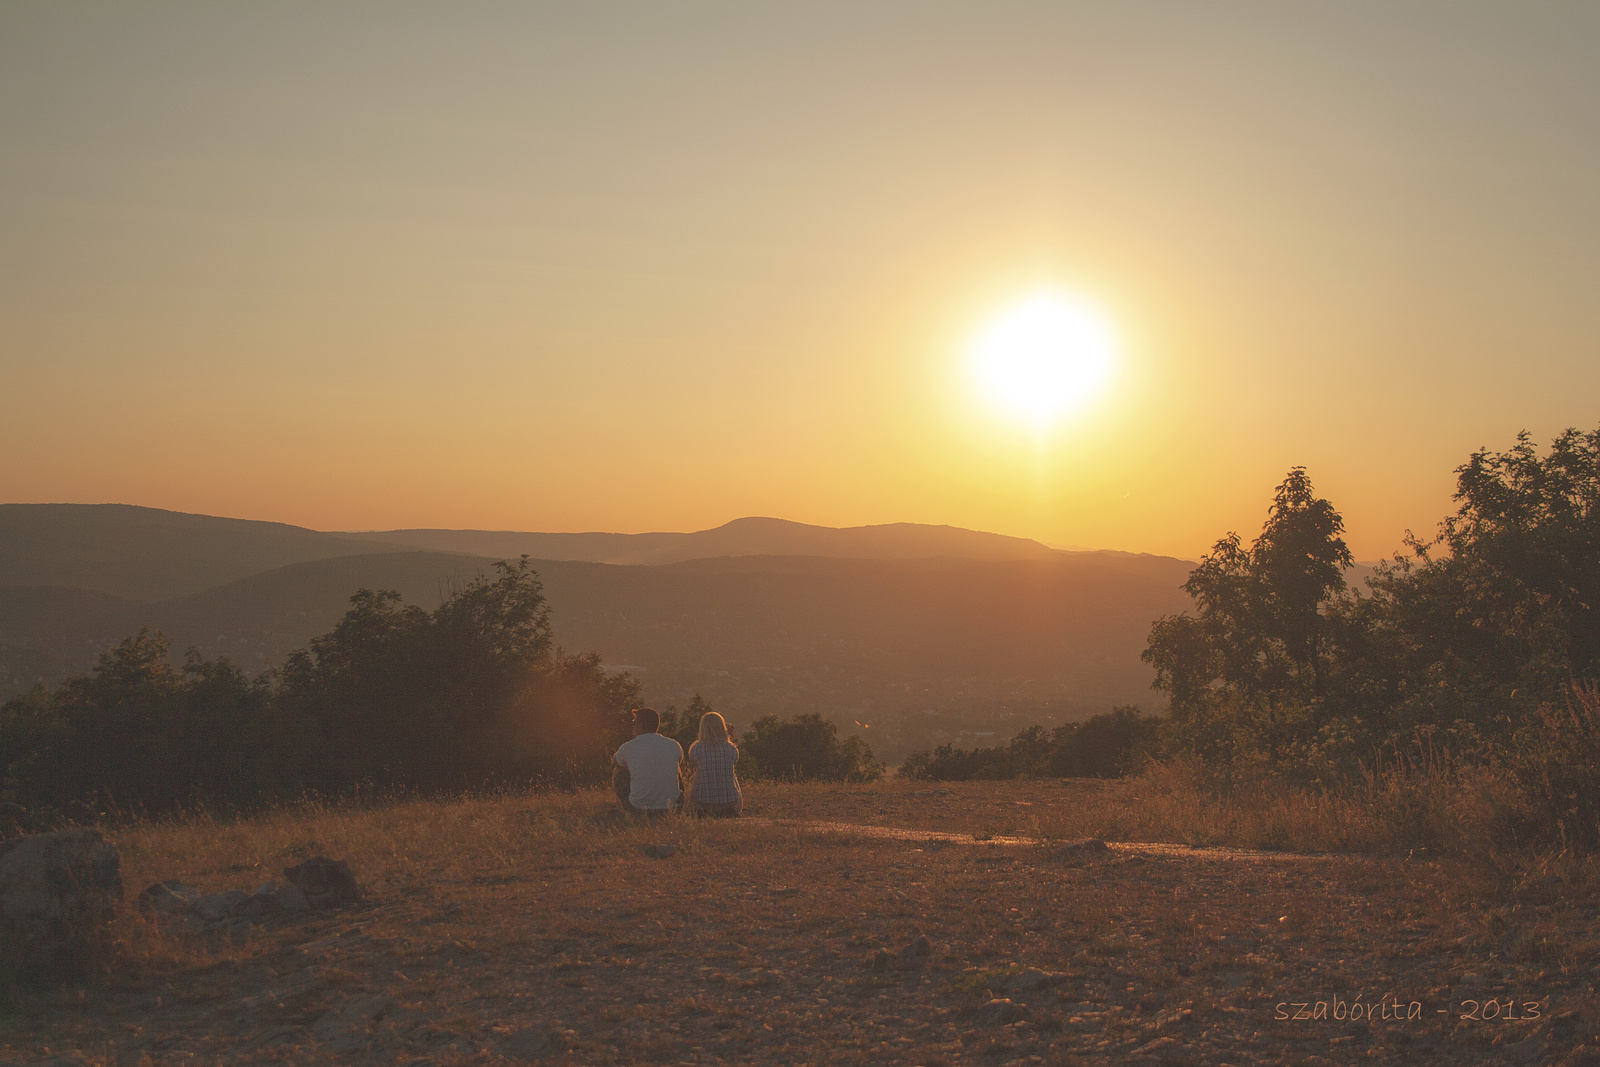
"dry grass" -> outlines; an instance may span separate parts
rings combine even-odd
[[[251,888],[312,852],[348,859],[368,892],[367,904],[289,924],[244,925],[211,936],[160,930],[127,911],[116,923],[116,957],[96,981],[36,996],[0,1028],[0,1063],[78,1049],[93,1063],[260,1062],[904,1063],[1097,1062],[1145,1057],[1172,1062],[1536,1062],[1600,1036],[1591,993],[1600,946],[1591,933],[1594,908],[1573,900],[1505,902],[1470,890],[1435,863],[1358,857],[1267,863],[1154,853],[1062,863],[1046,842],[1081,836],[1259,846],[1278,834],[1296,846],[1398,848],[1407,840],[1348,796],[1214,795],[1170,767],[1129,783],[1039,782],[752,787],[746,821],[617,822],[603,792],[287,809],[231,824],[200,817],[117,831],[130,887],[177,877],[202,889]],[[1276,1020],[1275,1005],[1367,991],[1451,1011],[1401,1028]],[[1025,846],[922,843],[816,830],[817,821],[1038,839]],[[1541,1021],[1493,1026],[1457,1019],[1463,1000],[1490,996],[1542,1003]],[[983,1006],[993,996],[1013,999],[1018,1020]],[[667,861],[642,855],[651,842],[680,847]],[[900,951],[922,933],[932,946],[926,957]],[[1030,989],[1029,968],[1051,972],[1047,982]]]

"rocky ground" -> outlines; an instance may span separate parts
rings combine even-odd
[[[1027,839],[1040,809],[1070,813],[1074,789],[1047,782],[925,789],[889,785],[751,793],[751,819],[700,823],[677,819],[637,827],[612,820],[599,793],[549,803],[536,797],[484,802],[449,835],[440,812],[348,827],[368,852],[351,858],[367,894],[360,904],[201,929],[148,929],[99,980],[36,997],[0,1026],[0,1062],[120,1063],[778,1063],[964,1064],[1145,1062],[1179,1064],[1600,1063],[1596,908],[1567,900],[1500,902],[1475,898],[1461,869],[1411,859],[1274,855],[1113,844],[1104,851]],[[290,827],[281,842],[265,834],[232,866],[155,871],[180,853],[154,839],[130,843],[128,868],[191,880],[210,893],[256,877],[294,844]]]

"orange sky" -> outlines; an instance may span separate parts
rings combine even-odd
[[[1453,469],[1473,450],[1600,419],[1600,7],[1435,5],[705,4],[227,6],[141,3],[0,6],[0,501],[114,501],[339,529],[433,526],[551,530],[692,530],[754,513],[831,525],[910,521],[960,525],[1068,544],[1195,556],[1229,528],[1253,534],[1285,469],[1301,463],[1344,513],[1358,558],[1387,555],[1407,527],[1429,531],[1448,508]],[[976,397],[963,347],[988,316],[1046,285],[1082,294],[1105,310],[1122,340],[1117,372],[1099,399],[1043,437]]]

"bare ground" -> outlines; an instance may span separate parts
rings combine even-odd
[[[1143,1062],[1181,1064],[1598,1063],[1596,907],[1557,899],[1500,905],[1480,899],[1465,868],[1393,857],[1303,856],[1117,842],[1103,852],[1059,849],[1091,785],[974,782],[935,790],[900,786],[754,788],[747,820],[632,824],[612,820],[601,794],[423,805],[337,826],[301,823],[187,844],[150,827],[128,837],[129,880],[182,877],[209,891],[266,879],[316,832],[328,854],[348,853],[367,885],[368,903],[292,924],[243,925],[203,937],[127,924],[117,963],[94,983],[40,996],[0,1025],[0,1062],[179,1063],[782,1063],[958,1064]],[[648,858],[649,844],[677,844],[670,858]]]

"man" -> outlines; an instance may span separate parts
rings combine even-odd
[[[660,715],[652,708],[638,708],[633,711],[633,739],[623,744],[614,755],[614,786],[619,802],[630,813],[656,817],[663,816],[682,801],[680,772],[683,750],[678,742],[659,733]]]

